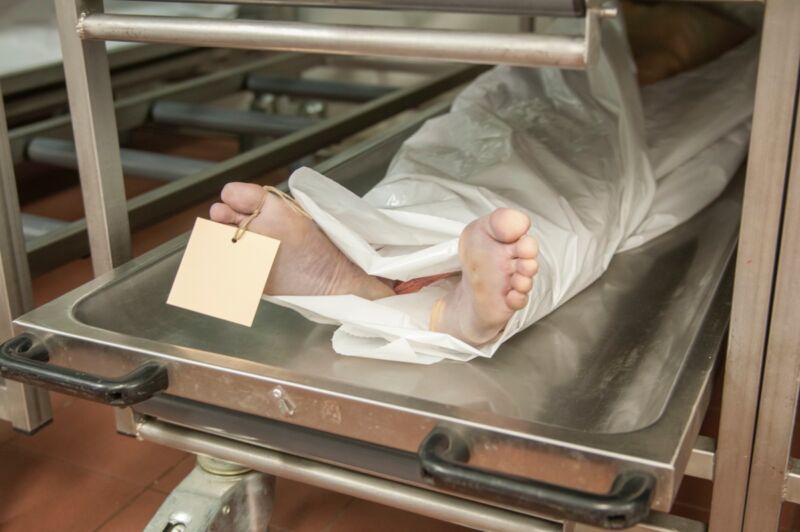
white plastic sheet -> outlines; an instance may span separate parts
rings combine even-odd
[[[293,194],[337,246],[368,274],[400,280],[459,270],[457,241],[467,223],[500,207],[514,207],[528,212],[533,222],[530,233],[540,241],[540,268],[528,306],[514,315],[498,339],[476,348],[446,334],[427,330],[432,305],[458,282],[458,277],[440,281],[416,293],[370,301],[354,296],[316,296],[268,297],[273,302],[296,309],[311,320],[341,325],[333,336],[333,347],[340,354],[428,364],[445,358],[465,361],[478,356],[491,357],[506,339],[551,312],[602,275],[615,253],[640,245],[688,219],[721,192],[746,154],[756,66],[755,38],[710,64],[639,91],[635,81],[631,57],[619,24],[603,24],[601,58],[586,72],[498,67],[480,77],[459,96],[448,114],[429,121],[401,147],[385,178],[362,199],[307,167],[294,172],[289,183]]]

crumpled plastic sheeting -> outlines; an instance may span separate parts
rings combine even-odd
[[[459,270],[457,239],[467,223],[500,207],[514,207],[529,213],[533,223],[530,233],[540,241],[540,267],[528,306],[515,314],[497,339],[477,348],[446,334],[428,331],[431,306],[458,282],[458,277],[440,281],[418,292],[371,301],[355,296],[296,296],[266,297],[270,301],[289,307],[318,322],[341,325],[333,335],[333,347],[339,354],[427,364],[447,358],[465,361],[478,356],[491,357],[506,339],[543,317],[593,282],[604,272],[615,253],[643,244],[691,217],[722,191],[746,154],[757,58],[755,38],[712,63],[641,90],[636,86],[631,57],[620,25],[611,21],[603,25],[600,60],[586,72],[498,67],[473,82],[456,100],[450,113],[427,122],[398,152],[385,178],[362,199],[309,168],[298,169],[290,178],[290,190],[334,243],[355,263],[372,275],[401,280]]]
[[[62,57],[53,0],[0,0],[0,76],[40,67],[51,64],[61,62]],[[193,5],[165,2],[146,2],[107,0],[105,4],[105,11],[109,13],[134,14],[153,14],[163,16],[185,16],[222,18],[234,16],[237,11],[235,6],[211,4]],[[143,46],[139,43],[107,42],[108,51],[135,46]]]

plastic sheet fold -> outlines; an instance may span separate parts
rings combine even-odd
[[[586,72],[498,67],[481,76],[459,95],[449,113],[429,121],[402,145],[383,180],[362,198],[308,168],[298,169],[289,180],[292,193],[336,245],[355,263],[371,275],[403,280],[459,270],[458,237],[467,223],[500,207],[513,207],[527,212],[533,221],[530,232],[540,243],[540,267],[528,306],[515,314],[499,337],[483,346],[472,346],[448,335],[427,330],[432,305],[458,282],[458,277],[445,279],[414,293],[370,301],[354,296],[312,296],[268,297],[270,301],[295,309],[311,320],[339,325],[332,340],[335,351],[345,355],[427,364],[446,359],[466,361],[476,357],[491,357],[505,340],[554,310],[601,276],[615,254],[647,242],[690,218],[721,193],[746,155],[757,60],[756,38],[702,67],[640,90],[636,84],[631,56],[619,24],[613,21],[602,24],[602,54]]]

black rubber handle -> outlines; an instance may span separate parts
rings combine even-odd
[[[419,455],[424,475],[438,486],[486,500],[543,512],[553,516],[604,528],[617,529],[628,528],[638,523],[648,515],[655,486],[655,477],[647,472],[630,471],[621,473],[615,480],[608,494],[589,493],[516,476],[497,473],[467,465],[470,454],[468,444],[461,435],[438,427],[432,431],[420,445]]]
[[[125,375],[115,378],[100,377],[68,368],[48,365],[49,355],[45,346],[32,334],[24,333],[7,341],[0,346],[0,375],[5,378],[26,383],[114,406],[127,406],[144,401],[167,389],[168,385],[167,367],[155,362],[148,362]]]

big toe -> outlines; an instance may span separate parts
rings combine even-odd
[[[249,214],[257,210],[261,205],[264,199],[266,193],[262,187],[253,183],[229,182],[223,188],[221,194],[222,201],[236,211],[245,214]]]
[[[530,225],[530,220],[527,215],[515,209],[505,208],[500,208],[493,211],[489,217],[489,223],[490,233],[493,238],[500,242],[509,243],[515,242],[528,232]]]

